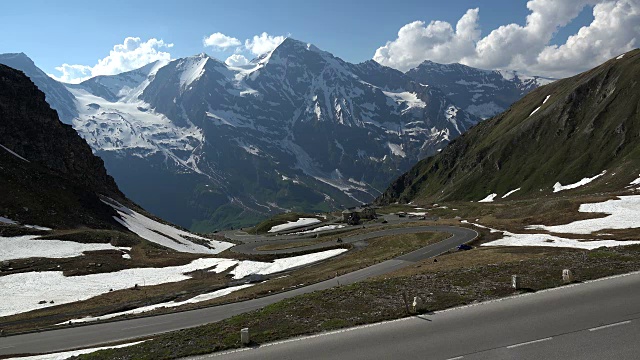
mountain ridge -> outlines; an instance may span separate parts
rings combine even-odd
[[[372,201],[390,181],[421,158],[432,154],[481,120],[462,109],[437,87],[418,83],[406,74],[371,61],[351,64],[310,44],[288,38],[274,50],[253,60],[249,66],[231,67],[205,54],[153,64],[121,74],[97,77],[66,87],[75,99],[77,115],[73,120],[74,127],[103,159],[125,193],[150,211],[188,228],[203,231],[224,227],[247,225],[267,215],[283,211],[327,211]],[[165,193],[166,200],[159,199],[157,193]]]
[[[535,89],[504,112],[481,123],[451,143],[437,155],[423,160],[397,179],[377,200],[379,204],[414,201],[478,201],[492,195],[497,201],[507,194],[509,199],[536,196],[552,196],[560,190],[578,194],[596,191],[625,191],[640,169],[640,128],[638,84],[640,77],[640,50],[634,50],[610,60],[595,68],[575,76]],[[571,190],[562,190],[562,184],[573,184],[592,177],[593,181]]]

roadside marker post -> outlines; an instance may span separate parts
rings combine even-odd
[[[516,290],[520,288],[520,277],[517,275],[512,275],[512,288],[516,289]]]
[[[246,345],[245,346],[250,344],[250,337],[249,328],[242,328],[241,331],[241,341],[242,345]]]
[[[574,276],[571,270],[567,269],[564,269],[562,274],[562,278],[565,283],[570,283],[574,281]]]

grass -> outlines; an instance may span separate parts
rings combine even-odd
[[[437,263],[427,260],[385,276],[358,283],[304,295],[277,303],[260,310],[247,313],[213,324],[161,335],[143,344],[124,349],[108,350],[81,356],[82,359],[166,359],[207,353],[240,347],[239,330],[245,327],[250,327],[253,341],[258,345],[287,338],[409,316],[418,313],[424,313],[520,293],[511,288],[511,274],[519,274],[525,291],[535,291],[562,285],[561,273],[564,268],[572,269],[578,282],[616,274],[640,270],[640,245],[592,251],[545,248],[478,248],[468,251],[451,253],[439,257]],[[416,297],[423,299],[423,306],[407,314],[403,296],[411,300]]]
[[[165,284],[149,287],[142,287],[138,290],[127,289],[108,293],[88,300],[70,304],[66,304],[2,318],[3,328],[7,334],[50,326],[71,319],[87,316],[97,316],[166,301],[185,299],[203,293],[214,291],[227,285],[230,280],[226,273],[216,274],[202,271],[195,274],[193,279],[181,282]],[[304,284],[314,283],[333,277],[337,273],[344,273],[377,263],[442,239],[444,234],[426,234],[381,238],[371,241],[370,245],[314,266],[291,272],[288,276],[272,280],[209,302],[185,306],[189,308],[217,304],[253,298]],[[90,273],[94,271],[103,271],[107,268],[117,267],[119,262],[132,261],[122,259],[119,252],[100,254],[70,259],[56,259],[67,275],[77,275]],[[155,261],[157,266],[181,265],[190,261],[198,255],[177,253],[163,253],[165,249],[156,249],[155,244],[143,242],[132,250],[133,259],[138,259],[138,266],[152,265]],[[251,256],[251,260],[271,261],[275,257],[271,255]],[[31,269],[38,268],[51,270],[47,267],[40,267],[36,259],[27,259]],[[157,309],[155,313],[173,312],[177,309]],[[344,247],[349,245],[336,244],[336,247]],[[54,259],[41,259],[47,262]],[[96,264],[104,264],[100,268]],[[58,265],[48,264],[54,267]]]
[[[258,247],[256,250],[261,251],[267,251],[280,250],[289,249],[307,246],[316,244],[320,242],[325,242],[328,240],[318,240],[314,241],[310,241],[294,242],[283,244],[271,244]]]

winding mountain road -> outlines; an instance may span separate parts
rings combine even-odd
[[[387,261],[324,281],[285,292],[251,300],[223,305],[175,313],[117,321],[4,337],[0,337],[0,356],[18,354],[55,352],[150,336],[158,334],[202,325],[219,321],[243,313],[259,309],[282,300],[303,294],[357,282],[368,278],[385,274],[408,266],[418,261],[436,256],[453,249],[476,238],[477,232],[471,229],[448,226],[417,226],[410,227],[380,230],[369,233],[344,238],[344,243],[354,243],[384,236],[412,233],[433,232],[444,232],[453,235],[447,239]],[[302,248],[291,249],[286,252],[294,252],[336,245],[333,243],[313,244],[310,248]],[[266,242],[250,241],[245,250],[250,253]],[[270,245],[274,241],[269,240]]]

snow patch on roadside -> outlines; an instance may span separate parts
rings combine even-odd
[[[9,360],[64,360],[73,357],[85,354],[88,354],[102,350],[111,349],[116,349],[123,348],[140,344],[147,340],[118,345],[92,348],[70,351],[31,356],[21,357],[17,357],[6,359]]]
[[[334,249],[315,253],[303,255],[277,259],[272,262],[243,261],[230,273],[234,275],[234,279],[241,279],[249,275],[255,274],[266,275],[309,264],[333,257],[348,251],[347,249]]]
[[[321,220],[314,218],[300,218],[295,221],[288,221],[287,223],[274,226],[267,232],[271,233],[293,229],[310,225],[316,224],[321,222]]]
[[[209,293],[202,294],[186,300],[180,301],[173,301],[160,303],[142,307],[126,311],[118,312],[95,317],[88,317],[66,321],[56,325],[66,325],[72,323],[83,323],[109,319],[125,315],[139,314],[162,308],[170,308],[177,307],[188,304],[193,304],[210,300],[227,295],[231,293],[254,285],[254,284],[239,285],[241,286],[229,287]]]
[[[340,229],[345,227],[345,225],[325,225],[327,226],[323,226],[309,230],[295,233],[299,235],[303,234],[316,233],[318,232],[331,230]]]

